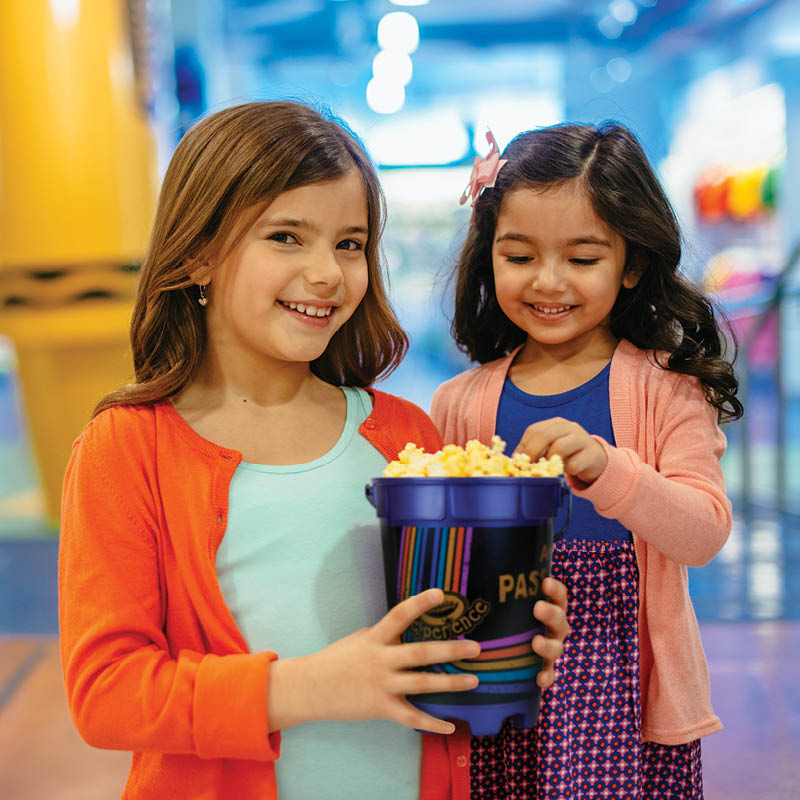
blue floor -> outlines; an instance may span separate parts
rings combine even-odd
[[[0,539],[0,634],[56,634],[58,629],[57,606],[57,539],[26,539],[17,540]]]

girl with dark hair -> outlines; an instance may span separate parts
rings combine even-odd
[[[479,366],[445,383],[434,396],[431,415],[446,441],[462,444],[473,437],[486,442],[495,434],[532,458],[561,454],[576,499],[571,526],[554,552],[553,574],[568,585],[571,629],[552,689],[544,693],[538,727],[521,732],[508,721],[498,737],[473,739],[471,750],[472,798],[519,797],[577,800],[599,797],[697,800],[702,797],[700,738],[722,727],[710,706],[707,668],[687,587],[687,567],[704,565],[721,549],[731,528],[731,514],[719,461],[726,443],[717,423],[742,415],[732,364],[724,357],[724,340],[709,300],[680,274],[680,235],[676,217],[637,139],[623,125],[609,122],[599,126],[566,124],[520,134],[500,154],[493,140],[490,156],[477,160],[468,191],[474,214],[457,264],[453,336]]]
[[[407,343],[386,298],[379,255],[384,203],[374,168],[355,137],[339,122],[297,103],[254,103],[223,110],[199,123],[182,139],[167,170],[130,328],[136,382],[104,397],[74,447],[64,484],[59,573],[60,632],[65,681],[73,719],[84,738],[94,746],[135,751],[125,798],[275,798],[380,797],[406,800],[445,791],[450,776],[435,769],[446,736],[421,736],[412,729],[449,734],[454,725],[427,715],[405,702],[404,694],[470,689],[476,679],[414,671],[414,667],[476,656],[480,646],[466,640],[401,645],[399,636],[413,620],[443,600],[438,589],[409,598],[381,618],[383,567],[373,511],[362,490],[410,440],[435,451],[442,441],[428,417],[414,405],[378,391],[360,389],[397,366]],[[550,627],[550,638],[537,637],[532,646],[547,660],[541,683],[548,686],[566,629],[564,587],[552,579],[546,588],[557,604],[537,603],[536,615]]]

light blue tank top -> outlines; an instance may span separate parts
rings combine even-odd
[[[311,654],[358,629],[375,623],[386,611],[380,532],[376,513],[363,494],[365,484],[382,473],[387,461],[357,430],[371,412],[371,398],[364,390],[342,387],[348,403],[344,430],[334,447],[319,459],[305,464],[278,466],[240,463],[230,485],[228,525],[215,562],[224,598],[251,651],[273,650],[282,658]],[[411,800],[419,797],[421,740],[419,733],[393,722],[381,720],[364,722],[317,722],[292,727],[283,732],[280,758],[275,765],[280,800],[340,800],[344,798],[379,797],[383,800]]]

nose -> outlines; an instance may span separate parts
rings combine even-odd
[[[321,248],[316,252],[312,253],[304,273],[304,277],[309,284],[318,287],[327,287],[334,289],[344,282],[344,278],[341,266],[336,256],[336,251],[328,248]]]
[[[556,258],[545,259],[538,265],[533,274],[532,283],[532,288],[539,291],[547,293],[557,293],[562,291],[565,287],[565,276]]]

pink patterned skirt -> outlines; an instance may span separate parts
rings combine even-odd
[[[555,546],[552,574],[566,584],[569,594],[569,619],[572,631],[557,667],[557,682],[543,694],[538,726],[520,731],[508,719],[498,736],[472,738],[471,769],[471,800],[703,800],[700,740],[671,747],[641,740],[638,632],[637,628],[638,574],[633,544],[621,541],[564,540]]]

